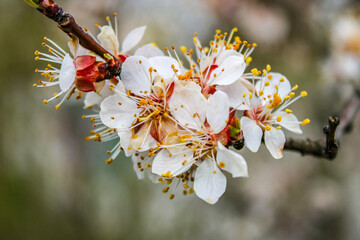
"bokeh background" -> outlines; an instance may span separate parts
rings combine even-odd
[[[161,191],[162,187],[147,180],[139,181],[132,168],[131,160],[122,156],[109,166],[105,164],[106,152],[114,143],[84,142],[92,124],[80,118],[85,112],[80,101],[66,102],[59,111],[52,104],[44,105],[41,101],[52,94],[52,90],[32,88],[32,84],[41,77],[33,71],[40,65],[34,61],[34,50],[40,49],[43,36],[51,38],[65,48],[68,38],[53,23],[20,0],[0,0],[0,144],[0,239],[198,239],[300,239],[359,239],[360,233],[360,126],[358,115],[352,132],[342,138],[339,156],[333,162],[286,151],[282,160],[274,160],[263,146],[258,154],[242,150],[249,164],[250,179],[228,179],[227,191],[216,205],[209,205],[195,196],[177,196],[171,201]],[[143,43],[156,42],[160,48],[184,45],[191,47],[193,33],[197,31],[202,42],[209,42],[216,28],[228,31],[237,26],[241,37],[259,45],[253,55],[252,67],[263,68],[268,62],[274,71],[283,72],[292,83],[309,92],[309,97],[297,102],[293,108],[300,119],[309,117],[313,122],[304,128],[303,138],[322,138],[322,127],[330,114],[338,113],[351,94],[354,85],[360,78],[359,7],[355,1],[314,0],[237,0],[75,0],[71,1],[59,0],[58,3],[75,16],[79,24],[97,34],[95,23],[105,24],[105,16],[118,12],[121,39],[133,28],[144,25],[148,26]]]

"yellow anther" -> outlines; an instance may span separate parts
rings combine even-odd
[[[169,191],[170,187],[166,186],[168,187],[165,187],[162,191],[164,192],[162,193],[167,193]]]
[[[284,78],[279,78],[281,79],[278,81],[283,82],[286,80]]]
[[[269,80],[268,82],[267,80],[264,85],[267,86],[271,85],[270,84]]]
[[[221,168],[224,168],[225,167],[225,163],[223,162],[221,162],[217,165]]]
[[[259,96],[262,96],[264,94],[263,90],[260,90],[259,92]]]
[[[252,99],[253,95],[252,93],[249,93],[249,99]]]
[[[134,134],[132,137],[132,139],[134,139],[138,138],[138,135]]]
[[[116,17],[117,15],[117,13],[113,13],[113,17]]]
[[[56,110],[60,109],[60,105],[56,105],[55,108]]]
[[[267,125],[265,126],[265,130],[270,131],[271,130],[271,126]]]
[[[33,84],[33,87],[37,87],[37,84]]]
[[[253,47],[257,47],[257,44],[255,43],[252,44]]]
[[[110,19],[110,17],[108,15],[106,18],[106,21],[109,21]]]
[[[183,184],[184,189],[185,188],[189,188],[189,185],[185,184]]]
[[[115,159],[111,158],[107,160],[106,159],[106,164],[111,164],[114,160]]]
[[[287,111],[285,112],[289,114],[292,113],[292,110],[288,109],[284,110]]]
[[[243,97],[245,98],[247,94],[245,93],[247,92],[244,92]]]
[[[276,127],[277,130],[280,130],[281,128],[281,126]]]
[[[268,64],[266,67],[266,71],[270,72],[271,70],[271,66]]]
[[[306,91],[302,91],[301,94],[302,97],[306,97],[308,95]]]
[[[193,194],[194,193],[194,189],[192,188],[189,189],[189,194]]]
[[[281,122],[282,118],[281,116],[278,116],[276,120],[278,121],[276,122]]]
[[[288,95],[283,98],[286,100],[290,99],[290,96]]]
[[[294,94],[296,93],[292,92],[288,95],[292,98],[296,95]]]
[[[310,120],[308,119],[306,119],[302,121],[302,126],[304,126],[310,123]]]
[[[185,46],[181,46],[180,49],[182,53],[186,53],[187,52],[187,48]]]
[[[174,194],[170,194],[169,198],[170,200],[174,199],[175,195]]]
[[[298,89],[298,85],[296,84],[292,89],[292,91],[296,91]]]
[[[44,102],[44,104],[48,104],[48,101],[46,99],[42,102]]]
[[[252,61],[253,60],[252,57],[250,57],[250,56],[246,58],[245,61],[246,64],[250,64]]]

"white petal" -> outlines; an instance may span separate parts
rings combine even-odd
[[[132,130],[122,130],[117,132],[120,138],[120,144],[124,151],[127,158],[128,157],[131,156],[134,152],[135,154],[135,150],[130,147],[129,149],[129,145],[132,135]]]
[[[196,170],[195,174],[194,189],[197,196],[210,204],[216,203],[221,196],[225,191],[226,187],[226,178],[217,166],[215,162],[207,157]]]
[[[150,62],[146,58],[138,56],[129,56],[125,61],[122,66],[121,79],[126,89],[129,90],[138,95],[144,95],[143,91],[151,92],[151,83],[149,70],[150,66]]]
[[[242,117],[241,120],[241,129],[243,132],[246,147],[253,152],[257,152],[260,146],[263,134],[261,127],[257,125],[256,121],[251,119],[247,117]]]
[[[216,91],[215,93],[208,98],[208,106],[206,114],[207,121],[209,124],[211,128],[214,133],[218,133],[223,130],[226,126],[227,125],[227,121],[229,118],[229,106],[227,94],[221,91]]]
[[[207,101],[200,91],[196,87],[192,88],[191,86],[197,84],[193,83],[189,83],[185,87],[177,83],[175,86],[174,92],[169,101],[170,110],[173,116],[178,120],[181,125],[198,130],[202,128],[203,123],[205,122],[205,118],[207,106]]]
[[[233,108],[235,108],[239,110],[248,110],[251,108],[246,103],[250,101],[246,100],[249,98],[249,90],[239,81],[235,81],[235,82],[229,85],[220,85],[215,88],[224,92],[228,95],[229,102],[229,106]],[[244,97],[244,93],[246,94],[245,99]]]
[[[243,58],[242,53],[241,55],[238,51],[232,50],[224,50],[216,57],[216,61],[215,63],[219,66],[223,64],[224,60],[226,60],[228,57],[233,56],[239,57]]]
[[[237,80],[243,75],[246,65],[243,57],[231,56],[230,56],[225,59],[221,65],[212,72],[209,80],[209,84],[212,85],[227,85],[231,84]],[[216,74],[216,77],[214,77],[214,74]]]
[[[86,93],[84,101],[85,108],[96,105],[100,105],[103,100],[109,96],[113,95],[114,92],[109,88],[111,84],[109,81],[106,81],[105,85],[101,90],[99,93],[95,92],[92,92]]]
[[[174,177],[180,174],[181,174],[189,169],[195,161],[193,157],[193,153],[191,149],[185,148],[183,152],[175,155],[171,155],[169,151],[164,149],[157,154],[153,162],[152,167],[152,172],[161,176],[163,174],[170,172]]]
[[[111,53],[115,55],[119,54],[118,53],[119,46],[119,42],[117,38],[113,28],[109,26],[103,26],[102,28],[101,26],[101,31],[98,35],[97,37],[103,47]]]
[[[140,178],[140,180],[144,179],[144,175],[145,175],[144,171],[140,171],[140,168],[138,167],[138,163],[142,163],[143,161],[139,158],[142,157],[147,157],[147,155],[145,155],[149,152],[144,152],[146,153],[138,153],[135,155],[134,153],[131,157],[133,164],[133,168],[139,180]]]
[[[218,144],[216,160],[219,165],[222,165],[220,164],[221,162],[226,165],[220,169],[222,169],[227,171],[232,174],[233,177],[248,177],[248,171],[247,164],[244,158],[239,154],[225,147],[219,142],[218,143]]]
[[[64,58],[60,69],[59,78],[59,83],[61,91],[67,91],[71,86],[74,82],[76,74],[76,70],[75,65],[72,58],[68,55],[70,54],[66,54]]]
[[[283,127],[295,133],[300,134],[302,133],[302,131],[300,127],[300,124],[298,120],[294,114],[290,113],[290,114],[283,111],[281,111],[274,115],[274,119],[278,118],[277,117],[277,116],[281,116],[281,121],[277,123]]]
[[[137,117],[141,110],[137,108],[137,104],[132,100],[126,97],[121,96],[117,95],[112,96],[108,97],[101,103],[101,107],[100,116],[102,122],[107,126],[111,128],[116,128],[120,130],[129,128]]]
[[[274,128],[270,128],[272,129],[268,131],[265,131],[264,138],[265,144],[271,154],[275,159],[279,159],[283,157],[283,150],[285,142],[286,141],[285,136],[282,130],[278,130]]]
[[[180,66],[179,67],[178,61],[173,58],[166,56],[158,56],[149,59],[151,67],[152,67],[157,70],[155,71],[157,72],[153,72],[153,75],[158,75],[162,78],[167,79],[171,79],[173,78],[175,74],[171,66],[173,65],[175,68],[179,70]]]
[[[282,99],[291,92],[291,87],[290,83],[287,78],[283,75],[279,73],[272,72],[267,75],[271,75],[273,77],[270,79],[266,78],[263,80],[259,80],[256,84],[256,90],[258,91],[262,89],[264,93],[264,96],[271,95],[275,94],[276,92],[275,86],[278,86],[278,94]],[[264,85],[267,80],[269,82],[269,86],[265,87],[264,86]],[[283,82],[280,82],[280,79],[283,79]]]
[[[148,58],[159,56],[164,56],[164,53],[157,47],[152,44],[147,44],[139,48],[135,51],[134,56],[142,56]]]
[[[135,29],[128,33],[128,34],[123,41],[122,46],[122,50],[120,50],[124,53],[126,53],[130,50],[136,45],[137,45],[142,38],[146,29],[146,26],[142,26],[142,27],[135,28]]]

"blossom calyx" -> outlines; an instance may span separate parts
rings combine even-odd
[[[76,69],[76,73],[75,84],[78,90],[85,92],[95,91],[95,87],[94,83],[107,79],[107,66],[104,62],[96,61],[96,56],[87,55],[77,56],[74,62]]]

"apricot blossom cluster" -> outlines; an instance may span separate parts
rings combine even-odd
[[[62,96],[62,100],[56,105],[57,110],[64,101],[76,93],[78,99],[84,97],[85,108],[92,108],[93,113],[82,117],[90,119],[94,128],[86,139],[98,141],[118,140],[113,149],[106,152],[110,155],[106,163],[111,163],[122,152],[132,159],[135,171],[141,180],[146,173],[154,182],[166,184],[162,192],[169,193],[170,199],[174,198],[177,186],[182,186],[183,195],[195,193],[200,198],[211,204],[215,204],[225,191],[226,179],[223,170],[235,177],[248,177],[247,164],[243,156],[238,153],[242,143],[253,152],[257,152],[263,140],[274,159],[282,158],[285,141],[284,128],[295,133],[301,133],[300,126],[309,123],[308,119],[299,122],[289,106],[299,99],[307,96],[305,90],[296,95],[297,85],[291,86],[287,78],[279,73],[272,72],[268,64],[262,71],[255,68],[245,73],[252,59],[250,55],[258,45],[248,43],[235,36],[238,29],[234,28],[229,34],[217,30],[213,39],[208,46],[203,46],[195,33],[194,40],[195,47],[189,50],[182,46],[179,54],[172,45],[171,49],[165,48],[165,54],[152,42],[132,51],[142,38],[146,27],[136,28],[126,36],[120,47],[117,29],[108,18],[108,24],[104,26],[98,25],[100,32],[97,36],[98,43],[122,62],[122,70],[119,77],[106,78],[106,62],[94,53],[82,47],[76,38],[69,42],[70,54],[46,37],[43,46],[48,48],[49,53],[36,51],[36,60],[43,60],[49,62],[44,70],[37,70],[45,79],[33,85],[37,87],[59,86],[60,91],[43,102],[47,103]]]

